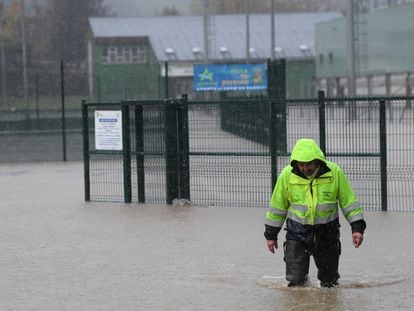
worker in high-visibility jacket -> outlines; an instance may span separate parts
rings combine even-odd
[[[284,260],[286,264],[286,279],[289,283],[288,286],[304,286],[308,279],[310,256],[314,257],[315,264],[318,270],[318,278],[322,287],[332,287],[338,284],[339,275],[338,270],[339,259],[341,251],[340,238],[339,208],[351,226],[353,244],[357,248],[361,245],[366,225],[363,215],[363,209],[359,204],[353,190],[342,169],[335,163],[326,160],[322,151],[313,139],[302,138],[297,141],[291,153],[290,164],[281,171],[270,200],[270,205],[265,217],[265,231],[264,235],[267,241],[267,247],[273,254],[278,247],[278,234],[286,219],[286,240],[284,244]]]

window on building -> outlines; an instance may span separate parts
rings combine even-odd
[[[192,87],[193,83],[192,79],[190,79],[182,78],[178,80],[176,84],[176,88],[177,96],[181,96],[182,94],[186,94],[188,95],[192,93],[193,92]]]
[[[125,46],[124,53],[124,60],[126,63],[130,63],[132,60],[131,53],[132,47],[128,47],[130,46],[126,47]]]
[[[137,46],[136,48],[135,46],[131,48],[131,54],[132,56],[131,61],[134,62],[138,62]]]
[[[147,62],[147,50],[145,46],[133,46],[120,45],[116,46],[103,46],[101,54],[101,60],[103,64],[122,64],[139,63],[143,63]]]
[[[331,52],[328,54],[329,58],[329,63],[332,64],[333,62],[333,53]]]
[[[103,63],[106,63],[108,59],[108,48],[104,46],[103,48],[102,46],[101,54],[102,52],[101,58]]]
[[[111,63],[115,63],[116,61],[116,51],[117,53],[116,47],[112,47],[112,46],[108,48],[109,52],[109,61],[107,62]]]

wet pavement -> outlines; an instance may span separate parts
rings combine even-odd
[[[311,264],[310,283],[308,287],[297,289],[288,288],[284,276],[283,256],[280,251],[273,255],[267,251],[263,235],[263,217],[265,210],[258,208],[232,208],[126,204],[116,203],[84,203],[83,180],[83,164],[79,162],[0,164],[0,310],[265,310],[413,310],[414,249],[411,244],[413,232],[414,213],[378,212],[366,212],[368,227],[363,246],[359,249],[352,248],[350,228],[342,218],[342,253],[340,265],[340,285],[333,289],[320,288],[316,279],[315,264]]]

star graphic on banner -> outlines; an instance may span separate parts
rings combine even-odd
[[[200,81],[208,80],[209,81],[213,81],[213,73],[209,72],[210,71],[206,68],[203,73],[198,75],[200,79]]]

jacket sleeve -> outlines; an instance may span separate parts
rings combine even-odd
[[[358,220],[354,222],[351,223],[352,233],[357,232],[364,234],[365,228],[366,230],[366,222],[362,219],[363,220]]]
[[[350,183],[341,168],[338,167],[337,175],[338,183],[338,199],[341,210],[344,216],[347,220],[350,225],[355,222],[363,219],[363,209],[359,203]]]
[[[282,227],[273,227],[265,224],[265,229],[264,236],[266,240],[277,240],[278,238],[278,233],[280,232],[281,228]]]

